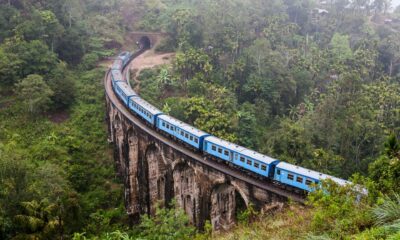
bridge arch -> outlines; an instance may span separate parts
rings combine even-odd
[[[248,202],[246,195],[235,186],[229,182],[225,182],[214,185],[211,192],[210,200],[211,204],[210,217],[211,223],[214,229],[218,230],[221,229],[228,229],[232,227],[236,222],[236,214],[242,210],[246,209]]]
[[[190,223],[191,223],[195,226],[202,227],[204,224],[204,214],[200,206],[202,197],[201,194],[202,193],[201,189],[195,169],[183,161],[173,166],[174,191],[175,199],[177,203],[185,212],[189,218]]]
[[[173,192],[173,183],[172,170],[169,164],[168,166],[160,149],[155,143],[150,143],[147,147],[145,151],[144,158],[144,168],[147,164],[147,169],[142,169],[147,172],[147,177],[146,181],[148,186],[148,203],[149,205],[148,210],[151,215],[155,214],[157,204],[161,207],[165,207],[172,200]]]

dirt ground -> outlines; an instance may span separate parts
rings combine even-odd
[[[140,81],[137,76],[139,76],[141,71],[145,69],[153,68],[160,65],[170,64],[175,55],[175,53],[155,53],[153,49],[155,49],[154,48],[147,51],[136,58],[131,62],[130,67],[131,72],[135,74],[132,80],[134,81],[136,85],[135,90],[139,92],[140,90]]]

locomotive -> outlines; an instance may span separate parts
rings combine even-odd
[[[153,128],[157,131],[178,141],[191,149],[215,160],[225,162],[232,166],[241,169],[247,173],[287,188],[306,193],[313,191],[320,185],[322,180],[330,179],[339,185],[343,186],[351,183],[351,182],[332,176],[298,166],[267,156],[249,149],[224,140],[196,128],[164,113],[140,97],[128,84],[122,76],[122,72],[132,59],[144,52],[144,48],[140,48],[136,53],[132,54],[128,52],[124,52],[119,55],[113,63],[110,71],[111,75],[113,89],[118,97],[125,106],[137,116],[139,116],[145,123]]]

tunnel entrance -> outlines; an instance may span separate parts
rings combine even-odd
[[[144,36],[142,36],[139,41],[139,44],[142,49],[150,49],[151,47],[151,42],[149,38],[150,37]]]

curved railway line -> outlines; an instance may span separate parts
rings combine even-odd
[[[267,182],[248,175],[237,169],[229,167],[228,165],[217,162],[202,156],[201,154],[196,153],[180,144],[154,130],[135,116],[133,113],[122,104],[112,88],[111,72],[109,69],[106,73],[104,78],[105,92],[109,100],[115,108],[135,125],[140,128],[148,134],[161,141],[177,151],[199,162],[220,172],[259,188],[290,199],[297,202],[304,203],[305,201],[304,195],[289,191],[271,182]],[[140,51],[132,57],[131,62],[136,57],[145,52],[146,51]],[[126,72],[129,67],[126,67],[122,75],[126,77]]]

